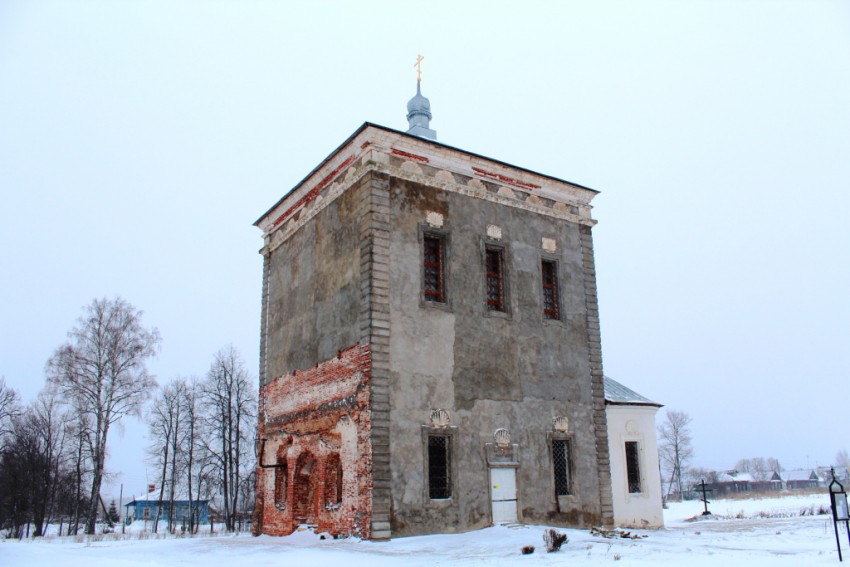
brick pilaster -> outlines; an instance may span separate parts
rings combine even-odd
[[[385,174],[372,172],[363,187],[364,210],[361,219],[360,241],[361,275],[361,344],[369,344],[371,348],[371,399],[372,409],[371,432],[373,489],[372,494],[372,539],[387,539],[391,536],[390,527],[391,485],[389,424],[389,342],[390,338],[389,279],[390,214],[389,197],[389,178]]]
[[[600,494],[600,506],[603,523],[607,526],[612,526],[614,521],[607,420],[605,408],[601,340],[595,266],[591,226],[581,226],[581,241],[583,277],[586,306],[586,325],[592,388],[593,410],[593,418],[596,441],[597,469]]]

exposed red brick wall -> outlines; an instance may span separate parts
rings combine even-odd
[[[318,530],[336,535],[356,535],[366,538],[371,536],[372,453],[370,440],[371,422],[369,383],[371,367],[370,346],[357,344],[340,352],[336,358],[324,362],[311,369],[277,377],[261,388],[258,431],[261,461],[257,471],[257,501],[254,534],[289,535],[302,522],[317,525]],[[342,499],[338,497],[339,486],[337,458],[342,470]],[[286,464],[286,479],[282,478],[275,465]],[[276,487],[279,496],[285,491],[285,502],[275,501]]]
[[[350,156],[338,166],[329,174],[318,183],[309,191],[291,206],[273,222],[272,228],[276,227],[292,215],[296,210],[314,200],[328,184],[332,182],[342,171],[354,162],[356,156]]]
[[[533,189],[540,189],[541,185],[532,184],[501,174],[487,171],[477,167],[472,167],[472,170],[476,173],[486,178],[497,180],[504,183],[516,186],[526,190]]]
[[[392,148],[391,150],[392,154],[425,163],[429,163],[429,158],[401,150],[400,149]]]

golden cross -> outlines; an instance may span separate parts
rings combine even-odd
[[[417,68],[417,82],[421,82],[421,63],[424,58],[421,54],[417,56],[416,62],[414,66]]]

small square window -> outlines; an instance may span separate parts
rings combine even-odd
[[[445,242],[443,238],[432,234],[425,234],[423,240],[423,299],[430,302],[445,303]]]
[[[559,305],[559,296],[557,272],[557,262],[550,260],[542,260],[541,266],[542,282],[543,310],[543,315],[544,319],[555,320],[560,320]]]

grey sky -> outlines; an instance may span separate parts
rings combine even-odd
[[[160,379],[205,373],[216,350],[233,342],[257,377],[262,236],[251,224],[365,120],[406,130],[405,103],[415,93],[414,57],[424,54],[422,92],[432,101],[433,126],[444,143],[595,188],[595,236],[605,373],[662,404],[692,414],[697,465],[727,469],[740,457],[776,456],[787,468],[829,463],[839,449],[850,448],[846,388],[850,331],[850,195],[850,3],[821,1],[607,2],[6,2],[0,3],[0,375],[31,400],[43,383],[44,363],[93,297],[120,295],[145,312],[145,322],[161,329],[164,347],[152,367]],[[130,422],[124,437],[113,436],[113,467],[124,469],[129,492],[142,488],[143,469],[134,458],[144,444],[143,428]]]

